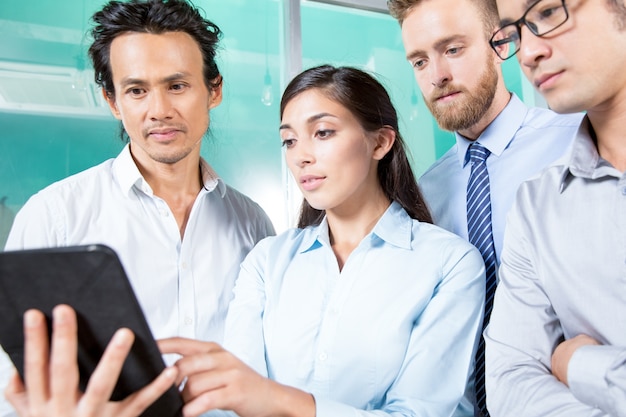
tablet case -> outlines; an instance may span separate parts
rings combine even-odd
[[[79,335],[78,357],[80,376],[80,389],[84,391],[89,377],[94,370],[106,346],[117,329],[127,327],[135,333],[135,341],[124,365],[111,399],[120,400],[151,382],[166,367],[120,261],[113,250],[103,245],[87,245],[70,247],[0,252],[0,344],[9,355],[23,379],[23,313],[32,307],[41,310],[47,316],[49,331],[51,323],[51,311],[57,304],[67,304],[76,309]],[[143,413],[142,417],[172,417],[181,415],[182,399],[176,387],[172,387]]]

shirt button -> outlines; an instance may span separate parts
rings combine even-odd
[[[626,196],[626,187],[625,187],[623,188],[622,189],[622,195]]]
[[[187,269],[187,264],[186,262],[182,262],[181,267],[184,271],[185,270]]]
[[[325,361],[328,357],[326,353],[324,352],[319,355],[319,360],[321,361]]]
[[[193,321],[191,317],[185,317],[184,322],[185,325],[191,325]]]

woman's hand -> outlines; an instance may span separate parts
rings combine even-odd
[[[311,417],[315,416],[315,403],[312,395],[294,388],[282,385],[260,375],[218,344],[179,338],[171,338],[158,341],[162,353],[177,353],[184,356],[176,362],[176,366],[179,370],[179,382],[187,378],[182,394],[186,404],[183,409],[184,417],[194,417],[212,409],[232,410],[242,417],[286,416]]]
[[[84,395],[78,390],[79,374],[77,359],[77,325],[75,312],[70,306],[60,305],[53,310],[53,326],[51,347],[49,349],[45,316],[38,310],[28,310],[24,316],[24,334],[25,340],[24,363],[24,383],[16,372],[10,381],[4,394],[21,417],[136,417],[169,388],[175,381],[177,374],[176,368],[167,368],[152,382],[141,390],[118,402],[109,401],[125,360],[134,341],[134,334],[129,329],[120,329],[115,333],[90,379]]]

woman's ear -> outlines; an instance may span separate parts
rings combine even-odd
[[[395,142],[396,136],[396,131],[390,126],[384,126],[378,130],[375,134],[376,145],[374,149],[373,156],[374,159],[379,160],[383,159],[390,150]]]

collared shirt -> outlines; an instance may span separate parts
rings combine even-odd
[[[500,260],[506,215],[513,203],[516,191],[520,183],[536,174],[564,154],[571,143],[581,120],[582,114],[566,115],[559,115],[547,109],[528,107],[513,93],[508,104],[477,139],[491,154],[487,159],[487,168],[489,172],[492,216],[492,229],[498,265]],[[424,173],[418,182],[432,213],[436,224],[468,240],[466,205],[466,190],[471,168],[468,157],[468,148],[473,142],[456,133],[456,144]]]
[[[605,416],[626,417],[626,175],[601,158],[589,133],[589,123],[585,118],[573,145],[571,155],[556,163],[540,176],[522,184],[508,219],[501,265],[501,282],[497,290],[490,324],[486,331],[486,377],[488,406],[492,416],[562,416],[572,417]],[[568,368],[568,388],[551,375],[551,357],[555,348],[564,338],[569,339],[581,333],[597,339],[603,346],[586,346],[574,354]]]
[[[261,208],[247,197],[223,183],[205,161],[201,159],[201,169],[204,186],[193,204],[182,241],[177,222],[165,201],[154,195],[151,188],[141,175],[127,145],[118,157],[51,185],[30,198],[17,215],[6,245],[6,250],[28,248],[65,246],[101,243],[112,247],[120,258],[155,338],[178,336],[221,342],[228,303],[232,297],[232,290],[241,262],[257,241],[275,233],[270,220]],[[11,372],[3,351],[4,365],[0,364],[2,391]]]
[[[265,239],[254,248],[243,263],[226,322],[225,346],[257,371],[277,381],[312,393],[315,397],[317,417],[402,415],[451,416],[462,399],[471,370],[476,338],[482,319],[484,296],[484,264],[478,251],[466,241],[438,227],[411,219],[402,207],[394,202],[371,231],[352,252],[341,271],[330,244],[328,225],[325,219],[320,226],[289,230],[278,236]]]

